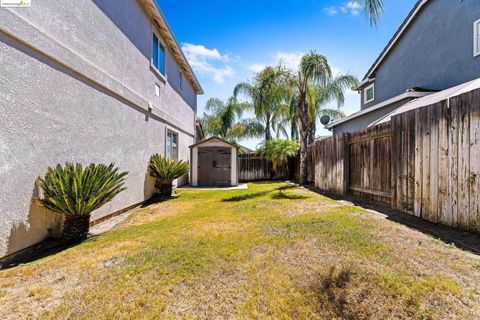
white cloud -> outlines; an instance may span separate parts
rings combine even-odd
[[[258,63],[254,63],[254,64],[249,65],[248,68],[249,69],[254,72],[256,73],[261,71],[262,70],[266,67],[266,65]]]
[[[225,78],[233,76],[235,72],[230,66],[226,64],[230,60],[228,55],[223,55],[216,49],[209,49],[202,45],[187,44],[183,44],[182,49],[187,59],[192,67],[198,74],[211,77],[216,83],[225,83]]]
[[[285,66],[292,69],[296,69],[299,67],[301,59],[306,54],[301,52],[292,53],[280,52],[275,55],[275,61],[277,64],[280,63]]]
[[[357,15],[359,14],[361,9],[361,5],[358,2],[354,1],[350,1],[346,4],[345,8],[346,7],[347,12],[349,12],[353,15]]]
[[[266,63],[254,63],[247,66],[248,69],[255,73],[257,73],[261,71],[268,66],[275,66],[281,63],[282,65],[287,67],[291,69],[297,69],[299,66],[302,57],[303,57],[304,53],[300,52],[296,52],[292,53],[288,52],[279,52],[271,56],[271,60]]]
[[[329,6],[331,7],[325,7],[323,10],[327,15],[332,16],[336,15],[338,12],[338,11],[337,7],[333,6]]]
[[[333,16],[340,12],[345,14],[349,14],[353,16],[356,16],[360,14],[362,7],[359,2],[355,1],[350,1],[341,6],[337,7],[333,6],[323,8],[324,13],[330,16]]]

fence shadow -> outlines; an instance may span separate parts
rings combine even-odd
[[[436,224],[391,208],[388,204],[362,198],[352,195],[341,195],[323,191],[313,186],[304,186],[309,190],[334,200],[340,201],[341,200],[350,202],[356,206],[382,214],[388,220],[396,222],[431,236],[447,244],[453,244],[457,247],[480,256],[480,235],[470,232],[464,231],[438,224]]]

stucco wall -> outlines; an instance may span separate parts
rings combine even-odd
[[[403,93],[409,88],[418,87],[437,90],[442,90],[480,77],[480,56],[473,57],[473,22],[480,19],[480,4],[478,0],[465,0],[461,1],[443,0],[430,0],[413,22],[396,45],[377,70],[375,77],[375,100],[365,105],[363,103],[363,89],[361,101],[362,108],[371,106]]]
[[[11,253],[42,240],[46,234],[47,227],[58,220],[58,216],[36,206],[32,199],[35,195],[34,185],[37,177],[44,174],[48,166],[66,162],[97,163],[115,163],[122,170],[129,171],[127,182],[128,190],[119,195],[115,200],[93,214],[94,219],[148,199],[153,191],[153,182],[146,172],[148,159],[153,152],[165,153],[165,136],[167,128],[179,133],[179,158],[189,160],[189,145],[194,144],[194,127],[196,96],[186,79],[183,92],[176,90],[177,67],[171,55],[167,56],[167,82],[163,81],[150,70],[151,26],[149,20],[134,0],[116,1],[33,1],[31,9],[0,9],[0,257]],[[155,84],[160,85],[160,97],[155,96]]]

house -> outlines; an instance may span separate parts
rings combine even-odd
[[[239,146],[217,137],[212,137],[201,142],[195,144],[191,146],[191,183],[193,187],[200,186],[214,187],[227,186],[238,186],[238,175],[239,162],[238,158],[239,150]]]
[[[155,0],[130,0],[54,1],[32,1],[30,7],[18,8],[0,7],[0,258],[30,246],[45,238],[48,228],[58,223],[59,216],[40,207],[35,200],[39,195],[35,183],[38,176],[44,175],[48,167],[64,162],[99,163],[114,163],[123,171],[129,172],[126,184],[128,191],[122,193],[110,203],[93,214],[92,219],[98,219],[141,203],[152,195],[154,183],[147,173],[148,160],[152,153],[159,153],[171,158],[190,160],[189,146],[195,143],[195,127],[197,95],[202,94],[202,89]],[[177,184],[188,183],[188,177],[183,177]]]
[[[335,134],[357,131],[368,127],[383,117],[410,101],[462,84],[480,77],[480,4],[478,0],[464,0],[460,1],[442,0],[419,0],[393,37],[369,69],[358,88],[361,95],[361,110],[340,120],[331,123],[325,126]]]

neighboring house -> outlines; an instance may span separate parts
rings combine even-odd
[[[67,162],[96,163],[114,163],[123,171],[128,171],[127,190],[93,215],[94,220],[143,202],[152,195],[154,183],[146,172],[150,154],[159,153],[171,158],[190,160],[189,146],[195,143],[195,127],[197,95],[202,93],[202,89],[165,20],[154,0],[130,0],[114,1],[108,0],[76,1],[43,0],[33,1],[30,8],[0,8],[0,257],[10,254],[41,241],[47,234],[47,228],[60,221],[58,215],[39,207],[35,200],[38,195],[35,185],[37,177],[44,174],[49,166]],[[187,176],[177,182],[181,184],[188,182]]]
[[[480,0],[472,0],[454,1],[450,0],[419,0],[415,6],[393,37],[368,71],[358,89],[361,94],[361,111],[325,126],[336,134],[344,132],[352,132],[366,128],[377,120],[413,99],[419,98],[435,92],[444,90],[480,77]]]

